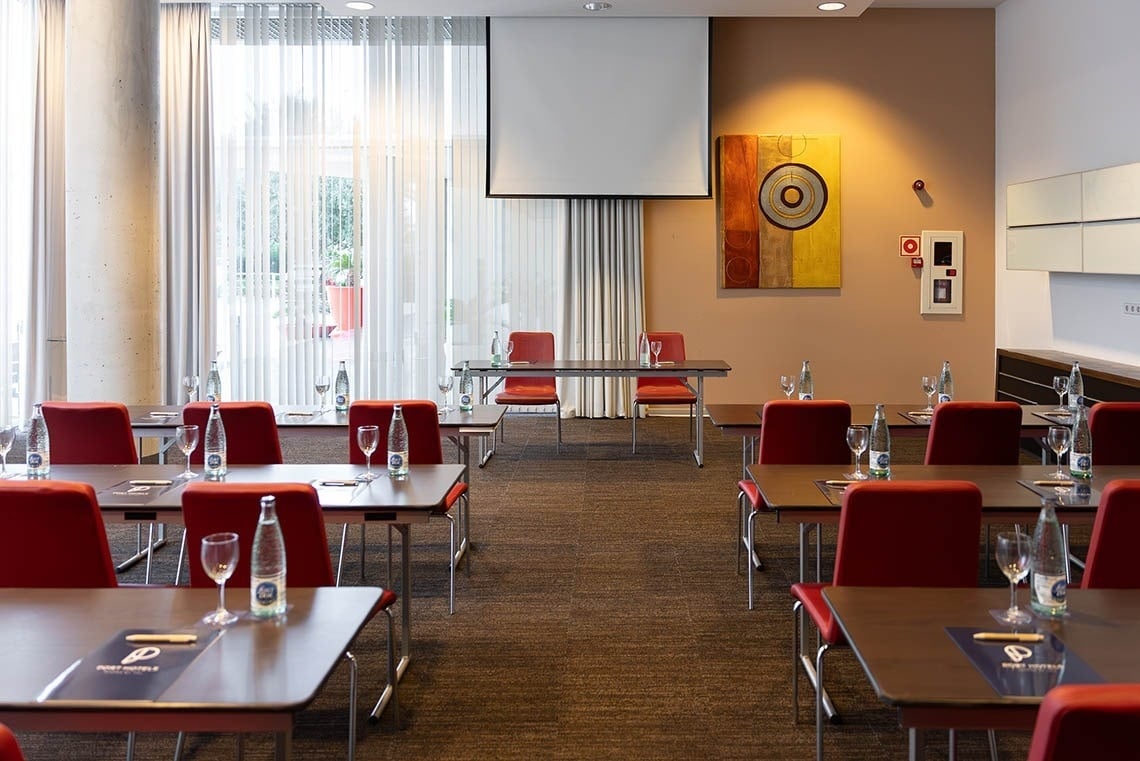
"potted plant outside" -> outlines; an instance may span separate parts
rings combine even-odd
[[[325,264],[325,287],[331,314],[340,331],[351,331],[363,324],[363,305],[362,288],[356,284],[355,271],[352,251],[348,249],[332,249],[327,254]]]

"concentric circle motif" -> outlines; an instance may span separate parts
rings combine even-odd
[[[775,167],[766,175],[761,185],[758,196],[760,209],[769,222],[783,229],[794,230],[805,228],[816,222],[826,208],[828,197],[827,185],[821,175],[810,167],[799,163],[786,163]]]

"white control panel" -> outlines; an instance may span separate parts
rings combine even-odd
[[[964,294],[964,236],[962,231],[921,231],[921,250],[924,263],[921,279],[921,314],[961,314]]]

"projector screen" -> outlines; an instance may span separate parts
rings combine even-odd
[[[711,197],[709,102],[709,21],[705,18],[511,18],[488,19],[489,94],[487,195],[517,197]]]

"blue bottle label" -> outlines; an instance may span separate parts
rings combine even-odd
[[[1073,469],[1083,473],[1087,473],[1091,471],[1091,455],[1085,454],[1076,455],[1075,462],[1075,467]]]
[[[799,400],[813,400],[813,394],[809,393],[799,393]]]
[[[400,453],[391,453],[389,456],[389,467],[392,469],[399,469],[403,466],[404,458]]]
[[[272,606],[277,602],[278,596],[278,587],[274,582],[264,581],[258,584],[255,591],[257,603],[263,606]]]
[[[347,405],[347,396],[344,394],[337,394],[335,398],[335,403],[339,406],[343,406]]]
[[[938,403],[944,403],[952,401],[951,395],[944,393],[939,393],[937,398]]]
[[[43,463],[43,459],[41,454],[37,452],[29,452],[27,455],[27,466],[30,468],[37,468],[41,467]]]
[[[218,400],[217,399],[216,394],[210,393],[206,395],[206,401],[210,402],[214,402]]]
[[[216,469],[220,468],[222,460],[220,455],[216,453],[210,453],[206,459],[206,466],[211,469]]]

